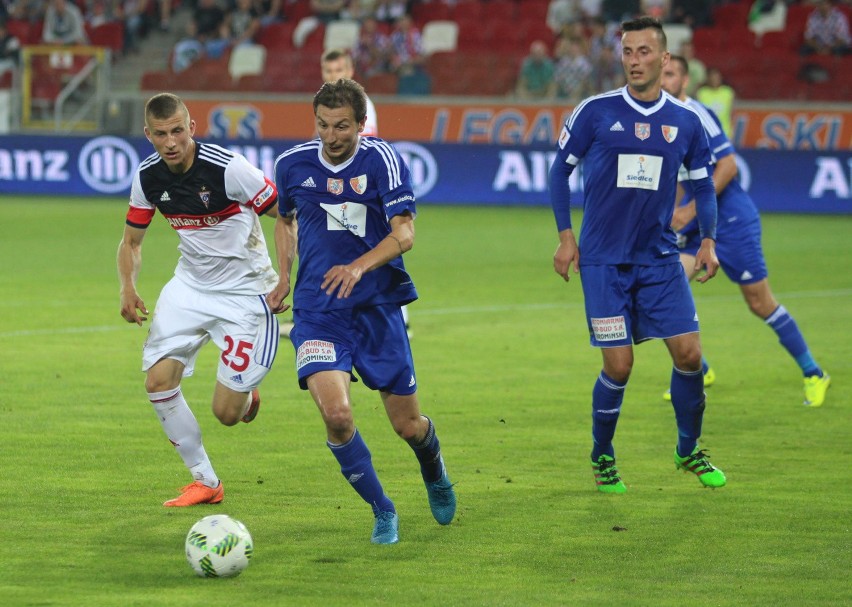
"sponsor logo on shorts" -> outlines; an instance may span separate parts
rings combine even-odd
[[[309,340],[302,343],[299,347],[296,354],[296,370],[300,369],[306,365],[311,363],[322,362],[335,362],[337,359],[334,343],[321,340]]]
[[[627,336],[624,316],[615,316],[617,317],[591,318],[591,323],[593,334],[596,340],[602,342],[615,341],[625,339]]]

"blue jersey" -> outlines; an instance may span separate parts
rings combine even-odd
[[[330,296],[320,289],[324,275],[331,267],[350,263],[374,247],[391,232],[389,218],[407,211],[415,215],[415,201],[408,168],[396,150],[388,143],[378,138],[361,137],[355,154],[341,165],[333,165],[322,158],[322,142],[318,139],[291,148],[276,159],[274,173],[279,192],[279,211],[282,216],[296,216],[298,223],[298,245],[299,265],[293,299],[295,309],[318,311],[368,306],[391,303],[404,304],[417,299],[417,292],[400,256],[385,265],[364,274],[348,298],[337,299],[336,293]]]
[[[720,239],[725,239],[728,234],[736,238],[733,231],[742,225],[746,225],[759,219],[759,213],[753,201],[740,185],[739,181],[735,177],[718,196],[718,226],[717,231]],[[727,156],[735,154],[735,150],[722,128],[720,120],[713,111],[696,100],[689,97],[686,102],[700,117],[710,143],[712,153],[716,161]],[[689,237],[694,236],[698,233],[698,222],[694,220],[682,228],[681,233]],[[684,205],[693,199],[693,191],[688,181],[682,184],[686,193],[681,201]]]
[[[562,130],[551,176],[551,198],[560,231],[570,226],[570,215],[564,214],[567,207],[567,176],[583,158],[584,214],[579,244],[581,265],[598,265],[632,264],[653,266],[679,262],[676,236],[670,225],[675,199],[679,168],[683,165],[688,168],[690,178],[697,181],[703,209],[708,211],[706,224],[715,222],[715,204],[709,172],[711,153],[700,119],[693,110],[664,92],[656,102],[646,103],[632,98],[624,88],[588,98],[576,108]],[[706,237],[715,238],[715,225],[705,225]]]

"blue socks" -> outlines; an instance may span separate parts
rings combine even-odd
[[[357,430],[346,444],[338,445],[328,442],[327,444],[338,461],[343,475],[359,495],[372,507],[374,515],[383,512],[395,512],[394,504],[385,494],[372,464],[370,451]]]
[[[607,455],[614,458],[614,450],[612,443],[623,399],[626,384],[620,384],[608,376],[602,371],[593,389],[592,412],[592,431],[594,444],[591,455],[592,461],[596,463],[600,455]]]
[[[678,441],[677,452],[680,457],[685,457],[691,454],[694,449],[701,434],[703,416],[705,405],[703,370],[691,372],[683,371],[673,367],[671,382],[671,401],[674,409],[678,430]]]
[[[822,377],[823,373],[811,354],[802,334],[793,318],[782,304],[777,309],[765,319],[765,323],[773,329],[777,335],[781,344],[795,360],[806,377],[816,375]]]
[[[420,464],[421,469],[421,473],[425,482],[435,482],[441,479],[442,471],[440,445],[432,421],[428,417],[424,416],[429,421],[429,427],[427,433],[422,442],[410,445],[412,448]]]

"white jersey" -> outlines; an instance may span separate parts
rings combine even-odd
[[[374,104],[368,96],[365,95],[367,108],[366,113],[366,120],[364,129],[360,135],[364,136],[378,137],[377,114]]]
[[[242,156],[215,145],[198,143],[193,164],[185,174],[173,174],[158,154],[153,154],[140,164],[132,184],[127,224],[137,228],[147,228],[157,208],[179,235],[180,258],[174,275],[194,289],[212,292],[249,295],[267,293],[276,285],[278,277],[273,267],[258,217],[277,202],[277,191],[271,182]]]

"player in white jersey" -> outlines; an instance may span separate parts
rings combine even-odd
[[[200,427],[181,392],[181,379],[192,374],[199,349],[211,339],[221,351],[212,403],[213,414],[226,426],[254,420],[261,402],[257,388],[270,369],[278,349],[278,324],[264,297],[279,283],[272,265],[258,218],[262,213],[277,217],[277,192],[273,183],[242,156],[215,145],[197,143],[193,138],[196,126],[180,97],[163,92],[147,100],[144,133],[157,151],[139,165],[133,180],[124,234],[117,253],[122,318],[141,326],[150,312],[135,287],[141,267],[143,239],[157,209],[178,234],[180,256],[174,277],[165,285],[158,299],[143,352],[146,391],[167,436],[180,455],[193,478],[177,498],[165,502],[164,506],[186,506],[223,501],[223,489],[202,443]]]
[[[340,79],[323,85],[312,102],[319,138],[291,148],[280,155],[275,164],[275,182],[281,196],[275,231],[281,282],[268,296],[269,307],[277,311],[290,292],[289,278],[296,251],[294,218],[298,218],[298,271],[293,300],[295,326],[289,336],[296,350],[296,366],[300,388],[309,390],[325,422],[327,444],[349,484],[372,509],[375,519],[371,542],[388,545],[399,541],[397,510],[380,483],[367,446],[354,423],[349,386],[358,377],[368,388],[378,391],[394,431],[410,445],[419,463],[432,514],[440,525],[450,524],[456,511],[456,497],[445,468],[433,420],[421,414],[411,349],[399,307],[418,298],[402,257],[414,244],[415,199],[407,165],[392,145],[378,138],[359,136],[367,119],[364,88],[352,80]]]

